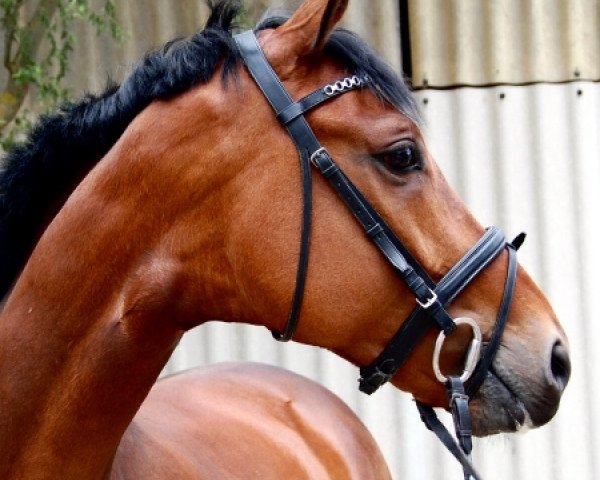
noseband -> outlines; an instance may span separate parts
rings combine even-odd
[[[495,227],[488,228],[482,237],[450,270],[437,284],[432,280],[363,195],[344,173],[314,135],[304,116],[306,112],[323,103],[351,91],[367,86],[370,78],[353,76],[325,86],[297,101],[292,99],[264,55],[253,32],[249,31],[234,37],[242,58],[249,72],[273,109],[279,121],[287,130],[299,152],[302,176],[303,206],[300,251],[295,290],[286,328],[282,333],[272,333],[277,340],[286,341],[291,339],[298,324],[307,271],[311,230],[312,198],[311,164],[320,171],[347,206],[363,229],[415,296],[416,307],[377,358],[369,365],[360,369],[359,389],[369,395],[392,378],[427,332],[435,325],[440,331],[434,355],[433,369],[438,378],[447,388],[458,441],[457,445],[430,407],[417,402],[421,416],[427,427],[437,435],[463,466],[465,477],[480,478],[474,470],[468,458],[471,451],[471,427],[468,406],[469,397],[476,393],[491,369],[507,319],[515,286],[517,268],[516,251],[524,239],[523,233],[511,243],[507,242],[502,232]],[[445,309],[461,291],[501,254],[505,249],[508,253],[508,265],[504,291],[492,333],[480,357],[481,335],[478,325],[472,320],[464,318],[453,319]],[[461,375],[445,377],[439,368],[439,355],[444,339],[455,331],[458,324],[467,324],[473,329],[474,337],[466,356],[465,369]]]

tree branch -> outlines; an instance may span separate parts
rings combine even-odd
[[[15,55],[15,60],[18,66],[23,66],[24,62],[29,58],[33,58],[37,53],[41,43],[47,31],[48,27],[47,23],[44,23],[44,17],[49,20],[53,17],[60,3],[60,0],[40,0],[31,18],[24,29],[27,31],[27,40],[20,42],[19,47]]]

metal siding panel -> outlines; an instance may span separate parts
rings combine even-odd
[[[442,87],[458,85],[522,84],[536,82],[558,82],[574,80],[600,80],[600,0],[496,0],[492,1],[472,0],[409,0],[410,33],[413,64],[413,84],[417,87]]]
[[[84,39],[78,46],[73,59],[73,67],[67,77],[67,83],[75,92],[84,91],[101,91],[104,87],[108,77],[120,82],[147,51],[161,46],[166,42],[174,38],[192,34],[202,27],[206,20],[208,11],[207,7],[201,2],[190,0],[175,2],[171,0],[160,0],[149,8],[148,3],[143,0],[129,0],[125,2],[118,2],[118,17],[127,36],[122,47],[115,48],[114,44],[105,37],[97,37],[94,31],[85,25],[76,25],[77,38]],[[355,0],[350,3],[344,22],[344,26],[358,32],[399,72],[401,63],[398,8],[396,0],[379,0],[375,3],[364,0]],[[271,4],[275,11],[281,7],[291,10],[301,2],[297,0],[261,0],[261,4]],[[257,13],[259,9],[253,7],[251,2],[245,2],[253,13]]]
[[[399,9],[397,0],[377,0],[376,2],[367,0],[355,0],[350,2],[348,9],[343,19],[343,26],[355,32],[370,43],[397,71],[401,71],[401,54],[399,20]]]
[[[585,397],[578,399],[580,403],[574,407],[592,411],[596,413],[584,419],[590,442],[590,451],[596,453],[585,459],[596,479],[600,477],[600,459],[597,454],[600,449],[600,406],[598,400],[600,396],[600,350],[596,343],[600,332],[597,326],[597,309],[595,303],[600,287],[600,277],[598,273],[600,262],[598,209],[600,205],[600,140],[598,134],[600,130],[600,93],[597,88],[581,88],[582,94],[570,114],[569,121],[575,125],[573,147],[571,158],[581,159],[574,166],[575,189],[577,197],[577,245],[570,248],[578,253],[579,287],[582,299],[581,317],[579,321],[582,327],[583,345],[573,344],[573,350],[586,370],[584,374],[587,390]]]
[[[169,0],[161,0],[149,7],[146,0],[129,0],[125,2],[117,2],[117,15],[126,37],[120,47],[105,36],[97,36],[94,30],[81,22],[75,25],[76,37],[80,40],[75,49],[71,70],[65,80],[74,92],[90,91],[99,92],[105,87],[108,77],[119,82],[126,77],[133,65],[137,63],[146,52],[161,46],[166,42],[175,38],[192,34],[205,24],[208,10],[204,4],[195,0],[183,0],[176,2]]]

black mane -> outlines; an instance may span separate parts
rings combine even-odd
[[[239,57],[231,32],[234,20],[240,11],[239,0],[208,1],[211,12],[205,29],[186,39],[170,42],[161,49],[147,55],[122,84],[109,86],[104,93],[97,96],[88,94],[80,102],[64,104],[56,113],[43,116],[29,134],[26,142],[13,148],[0,163],[0,300],[5,296],[26,261],[41,233],[75,187],[115,143],[136,115],[154,100],[173,96],[199,84],[208,82],[222,63],[224,79],[235,72]],[[326,48],[327,53],[337,59],[352,73],[370,76],[373,92],[411,117],[417,119],[417,110],[408,88],[380,58],[365,43],[352,33],[338,28],[332,35]],[[286,20],[282,17],[264,20],[256,29],[275,28]]]

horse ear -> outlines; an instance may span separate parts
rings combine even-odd
[[[295,53],[298,57],[321,51],[326,43],[331,32],[342,17],[348,5],[348,0],[306,0],[296,11],[289,20],[282,25],[277,31],[277,36],[288,43],[288,53]]]

